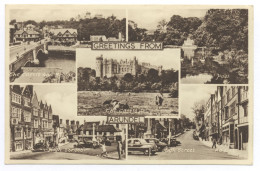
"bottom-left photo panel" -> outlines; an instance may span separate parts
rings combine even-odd
[[[23,85],[10,85],[9,89],[10,93],[9,98],[9,122],[8,126],[9,130],[5,130],[9,141],[5,141],[9,144],[8,154],[11,161],[20,160],[126,160],[126,152],[127,124],[108,124],[106,116],[77,116],[77,99],[76,86],[72,85]]]

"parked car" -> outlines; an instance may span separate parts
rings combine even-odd
[[[149,138],[145,139],[147,143],[155,143],[157,147],[158,151],[162,151],[167,145],[167,143],[163,142],[158,139],[154,138]]]
[[[170,145],[171,147],[175,147],[181,144],[181,142],[176,139],[177,138],[171,137],[170,141]]]
[[[105,145],[107,146],[111,146],[111,142],[108,138],[106,141],[105,139]]]
[[[150,155],[151,153],[152,155],[156,153],[157,151],[157,147],[155,143],[148,143],[144,140],[146,139],[137,138],[133,138],[128,140],[128,152],[130,153],[134,151],[144,152],[142,153]]]
[[[32,151],[34,152],[47,151],[49,150],[47,146],[43,143],[36,143],[33,147]]]
[[[198,140],[199,140],[199,138],[195,130],[193,133],[193,139]]]
[[[86,141],[82,142],[83,141],[79,142],[77,143],[79,144],[75,144],[74,147],[75,148],[94,148],[95,149],[101,146],[99,144],[97,141],[93,141],[89,140],[90,141]]]

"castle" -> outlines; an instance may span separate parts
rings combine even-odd
[[[149,65],[151,64],[149,63],[145,63],[143,62],[139,64],[137,59],[134,56],[132,60],[126,60],[128,59],[118,61],[114,59],[108,59],[104,58],[103,60],[103,55],[100,56],[96,58],[96,77],[100,77],[101,78],[105,77],[109,78],[114,76],[118,77],[122,77],[126,74],[129,73],[134,76],[141,74],[142,74],[146,75],[150,69],[154,69],[157,70],[159,75],[160,75],[162,70],[162,66]]]

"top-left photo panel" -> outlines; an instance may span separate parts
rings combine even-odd
[[[9,65],[9,83],[76,83],[76,48],[90,48],[93,41],[126,41],[126,10],[118,7],[106,6],[62,5],[7,5],[6,10],[6,30],[10,31],[6,35],[6,53],[7,69]]]

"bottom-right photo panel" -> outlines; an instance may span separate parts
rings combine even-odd
[[[224,86],[209,85],[205,86],[181,86],[181,113],[185,115],[193,121],[195,127],[188,133],[184,133],[181,140],[183,152],[186,149],[191,149],[189,154],[185,153],[178,153],[178,156],[183,159],[202,160],[243,160],[248,159],[248,155],[250,144],[253,138],[249,136],[250,118],[251,116],[248,110],[249,102],[248,86]]]
[[[141,124],[128,125],[128,138],[127,142],[128,156],[128,160],[227,160],[244,160],[248,159],[252,138],[249,134],[249,129],[251,128],[250,117],[249,103],[248,86],[226,86],[208,85],[196,86],[189,85],[185,86],[181,86],[180,109],[180,118],[145,118],[145,122]]]

